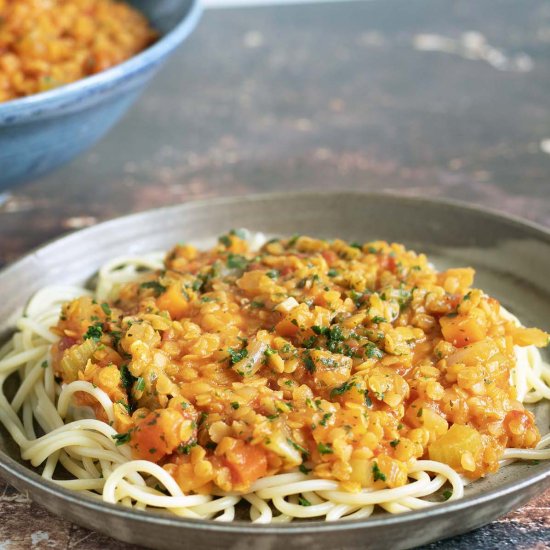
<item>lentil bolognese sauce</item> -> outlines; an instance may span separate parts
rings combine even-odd
[[[151,27],[144,16],[125,2],[112,0],[0,0],[0,102],[43,92],[100,72],[124,61],[143,50],[155,41],[158,35]]]
[[[60,286],[42,290],[31,300],[12,340],[5,345],[0,356],[2,384],[12,372],[20,377],[20,386],[11,402],[2,391],[0,407],[4,424],[34,466],[44,465],[42,476],[52,480],[59,464],[73,476],[56,482],[76,490],[99,493],[106,500],[140,508],[164,508],[182,516],[232,521],[239,500],[250,503],[250,518],[258,523],[320,516],[329,519],[368,517],[377,505],[394,514],[462,497],[464,484],[496,471],[503,460],[525,458],[550,459],[550,436],[540,437],[533,414],[522,405],[550,397],[550,372],[536,348],[548,345],[548,334],[536,328],[524,328],[491,297],[473,286],[474,270],[468,267],[437,272],[424,255],[381,241],[362,244],[320,240],[304,236],[270,240],[257,250],[251,249],[243,231],[231,231],[210,250],[200,251],[188,244],[176,245],[161,262],[159,255],[115,259],[100,270],[96,291]],[[35,434],[35,420],[44,434]]]

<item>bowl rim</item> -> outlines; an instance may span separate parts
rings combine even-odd
[[[336,522],[328,522],[320,520],[279,524],[256,524],[246,521],[219,522],[208,520],[184,518],[161,512],[135,510],[104,502],[65,488],[43,478],[28,466],[20,463],[0,449],[0,474],[8,483],[12,482],[18,488],[33,488],[44,498],[60,499],[70,506],[77,506],[84,510],[101,514],[109,514],[122,520],[137,521],[156,526],[179,527],[228,534],[268,535],[291,536],[298,533],[338,532],[380,527],[403,527],[416,521],[451,514],[470,507],[478,507],[536,485],[543,489],[550,485],[550,461],[545,467],[525,476],[521,479],[504,482],[498,487],[481,494],[471,495],[458,500],[439,503],[435,506],[394,515],[377,515],[364,519],[349,520],[343,519]],[[464,210],[490,218],[494,221],[520,227],[550,245],[550,228],[495,209],[452,199],[444,199],[400,194],[394,191],[374,192],[365,192],[353,190],[319,192],[309,191],[260,193],[198,200],[143,211],[110,219],[93,226],[63,235],[41,245],[0,270],[0,281],[9,272],[23,262],[31,259],[36,253],[67,239],[80,238],[122,221],[135,222],[154,213],[169,215],[181,209],[200,209],[208,206],[285,199],[326,196],[336,198],[346,196],[350,198],[358,196],[381,200],[392,199],[412,205],[426,203],[434,207],[446,207],[459,211]]]
[[[125,61],[98,73],[58,87],[50,90],[11,100],[0,102],[0,125],[16,123],[31,117],[45,115],[49,111],[69,106],[75,99],[79,99],[83,93],[89,92],[97,94],[115,87],[117,83],[126,78],[135,76],[149,67],[158,63],[169,54],[189,35],[196,25],[202,13],[203,8],[201,0],[189,0],[188,9],[179,23],[170,31],[162,36],[153,44]]]

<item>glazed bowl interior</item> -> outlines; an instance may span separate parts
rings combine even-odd
[[[168,57],[185,39],[195,27],[201,12],[199,0],[131,0],[128,2],[141,11],[160,34],[159,40],[145,50],[122,63],[102,72],[39,94],[0,103],[0,189],[37,178],[64,164],[97,142],[122,116],[137,98],[157,71]]]
[[[382,240],[401,242],[418,252],[425,252],[439,269],[470,265],[477,269],[475,284],[497,298],[527,325],[550,329],[550,294],[546,277],[550,270],[550,233],[543,229],[478,209],[450,203],[403,197],[354,193],[322,194],[289,193],[184,204],[114,220],[63,238],[33,253],[0,273],[0,333],[8,334],[13,324],[14,316],[34,292],[43,286],[57,282],[82,283],[89,281],[102,263],[119,255],[165,250],[181,240],[209,247],[217,236],[233,228],[243,227],[270,235],[304,234],[324,238],[342,238],[355,241]],[[466,498],[425,509],[398,515],[379,513],[368,519],[327,523],[316,521],[274,525],[255,525],[241,521],[226,523],[178,518],[164,513],[131,511],[70,492],[45,482],[20,459],[19,450],[4,430],[0,428],[0,474],[57,515],[125,541],[156,548],[173,548],[185,540],[196,549],[231,548],[266,548],[286,550],[310,547],[318,549],[345,548],[368,548],[407,548],[467,531],[490,521],[525,502],[550,484],[550,461],[536,463],[519,462],[466,487]],[[541,432],[546,434],[550,421],[550,403],[541,401],[534,409]]]

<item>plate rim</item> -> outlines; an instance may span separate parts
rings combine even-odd
[[[453,501],[441,503],[431,507],[398,514],[386,514],[363,519],[349,520],[343,519],[333,522],[318,520],[280,524],[254,524],[247,521],[217,522],[213,520],[194,519],[171,516],[164,512],[151,512],[124,508],[119,505],[107,503],[65,488],[43,478],[29,467],[21,464],[0,449],[0,475],[7,482],[24,491],[31,487],[45,497],[50,496],[61,499],[67,504],[101,514],[108,513],[123,520],[131,519],[159,526],[187,528],[225,534],[275,535],[290,536],[298,533],[305,534],[358,530],[378,527],[405,526],[418,520],[448,515],[470,507],[478,507],[502,497],[516,493],[538,484],[542,488],[550,486],[550,461],[544,469],[527,475],[518,481],[507,481],[497,488],[489,490],[485,493],[469,496]],[[388,199],[411,204],[427,203],[433,206],[441,206],[468,211],[527,230],[550,245],[550,228],[529,220],[491,208],[456,200],[408,195],[402,195],[395,191],[369,192],[350,190],[317,192],[309,190],[304,191],[259,193],[210,198],[187,201],[172,205],[142,211],[109,219],[89,227],[58,236],[34,248],[0,270],[0,282],[21,264],[30,260],[38,254],[62,241],[82,238],[121,222],[130,222],[155,214],[171,214],[180,210],[190,210],[246,202],[268,202],[272,200],[327,196],[336,198],[360,196],[364,198]]]

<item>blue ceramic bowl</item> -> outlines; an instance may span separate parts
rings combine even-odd
[[[192,31],[200,16],[200,0],[130,0],[129,3],[145,14],[156,30],[161,33],[161,38],[146,50],[119,65],[98,74],[58,88],[24,98],[0,103],[0,190],[15,184],[32,180],[64,164],[99,140],[121,117],[136,99],[169,55]]]

